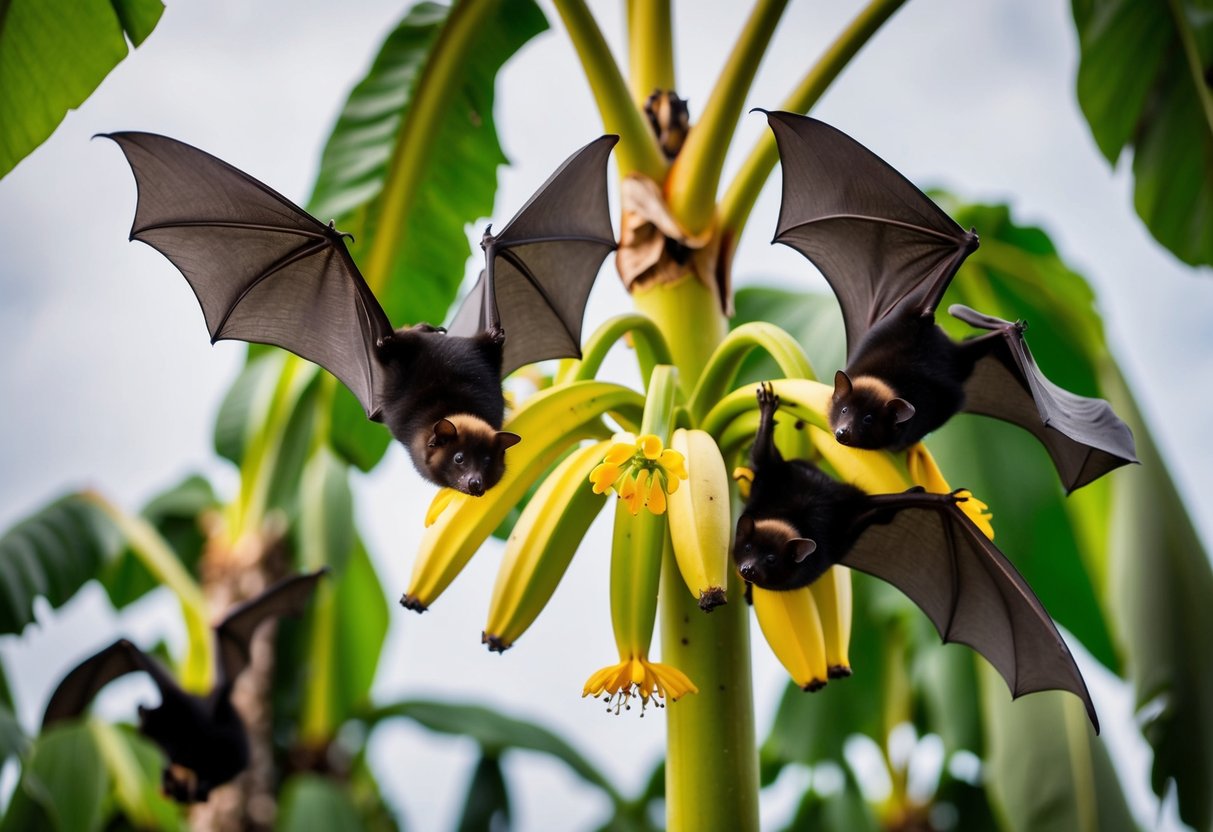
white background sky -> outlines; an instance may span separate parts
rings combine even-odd
[[[131,508],[192,470],[201,470],[227,488],[233,475],[211,452],[211,428],[221,395],[242,363],[243,347],[229,342],[211,348],[194,297],[172,266],[148,247],[126,243],[135,201],[132,175],[115,146],[87,140],[93,133],[134,128],[162,132],[204,148],[304,203],[310,191],[324,141],[349,90],[406,6],[403,2],[172,2],[155,32],[46,143],[0,182],[0,326],[8,346],[0,352],[0,529],[66,490],[94,485]],[[1133,212],[1127,163],[1109,171],[1074,103],[1077,43],[1067,4],[912,0],[872,42],[814,111],[867,144],[918,184],[945,186],[968,200],[1011,201],[1018,220],[1045,226],[1069,264],[1092,280],[1112,343],[1206,539],[1213,528],[1206,381],[1213,377],[1213,283],[1155,245]],[[549,608],[517,648],[503,657],[486,654],[478,642],[496,565],[496,551],[487,548],[424,618],[405,613],[393,602],[405,586],[429,493],[398,448],[375,473],[357,482],[359,514],[390,600],[392,625],[375,690],[382,701],[421,694],[484,702],[542,721],[564,734],[632,794],[662,753],[662,714],[615,719],[578,695],[587,674],[615,658],[608,617],[606,547],[585,546]],[[553,9],[544,6],[556,28],[539,37],[499,76],[496,117],[504,149],[515,166],[503,170],[494,220],[504,222],[565,155],[602,131],[588,89]],[[122,633],[149,642],[176,623],[173,605],[153,599],[119,622],[94,586],[61,612],[0,646],[27,727],[35,724],[51,687],[69,666]],[[475,751],[469,741],[438,738],[404,724],[378,734],[372,751],[380,777],[408,822],[420,829],[452,824]],[[775,106],[860,4],[793,2],[745,106]],[[741,3],[675,3],[679,89],[697,115],[745,13]],[[554,762],[534,761],[510,769],[520,828],[582,828],[601,816],[606,805]],[[736,260],[735,281],[805,285],[810,269],[799,254],[766,245],[775,224],[778,186],[764,191]],[[785,676],[762,643],[754,645],[759,732],[765,732]],[[1100,684],[1093,691],[1115,754],[1127,747],[1128,699],[1112,685]],[[1154,822],[1143,755],[1135,748],[1126,772],[1128,790],[1143,821]],[[591,299],[588,328],[628,304],[608,271]],[[622,3],[592,2],[601,25],[621,58]],[[756,115],[743,120],[729,169],[734,170],[766,123]],[[113,713],[131,715],[128,697],[108,698]],[[589,536],[603,541],[609,530],[600,523]]]

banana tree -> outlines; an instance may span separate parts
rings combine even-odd
[[[512,453],[508,476],[484,499],[439,493],[406,591],[421,607],[433,605],[495,530],[509,535],[483,635],[489,650],[509,650],[541,614],[610,490],[616,491],[609,596],[619,662],[581,670],[584,695],[605,695],[614,711],[668,704],[664,796],[668,828],[757,828],[760,787],[796,764],[840,762],[848,738],[867,733],[881,751],[894,787],[875,807],[863,806],[864,784],[848,773],[840,797],[807,788],[796,823],[853,821],[904,829],[946,803],[970,826],[992,816],[1008,828],[1090,828],[1129,823],[1101,744],[1076,726],[1073,702],[1043,695],[1011,705],[988,669],[945,648],[902,599],[840,571],[798,593],[755,592],[754,611],[765,636],[793,680],[769,738],[760,745],[754,718],[748,607],[726,557],[740,496],[729,475],[755,431],[754,382],[768,378],[795,417],[776,437],[786,454],[814,456],[838,476],[879,491],[964,484],[991,506],[1000,540],[1064,627],[1107,669],[1134,679],[1140,704],[1150,706],[1157,792],[1176,780],[1184,819],[1207,826],[1211,672],[1206,662],[1178,652],[1208,622],[1209,564],[1143,426],[1134,424],[1146,464],[1063,502],[1049,474],[1011,439],[951,425],[915,456],[853,454],[823,437],[829,391],[813,373],[842,366],[839,327],[809,298],[731,292],[736,246],[777,157],[770,135],[757,142],[728,182],[723,167],[749,90],[787,3],[758,0],[731,49],[711,94],[694,120],[679,100],[669,3],[627,3],[627,73],[618,66],[584,2],[560,0],[554,6],[584,68],[606,131],[616,133],[622,214],[619,271],[637,310],[604,322],[584,344],[582,360],[563,365],[516,409],[509,427],[529,439]],[[367,701],[383,638],[385,595],[352,520],[351,469],[370,470],[383,458],[389,438],[333,379],[298,360],[258,348],[226,400],[216,427],[217,450],[240,468],[237,493],[205,500],[206,540],[168,549],[197,574],[213,609],[238,598],[247,575],[330,564],[337,578],[305,622],[279,639],[286,654],[245,708],[270,749],[272,736],[291,736],[289,764],[271,752],[226,821],[280,791],[282,823],[304,825],[316,810],[374,827],[385,812],[375,798],[348,806],[372,782],[362,750],[344,745],[350,725],[429,711]],[[501,1],[415,6],[385,42],[370,72],[353,92],[326,148],[310,209],[356,235],[352,252],[393,321],[441,320],[455,295],[468,249],[463,224],[489,213],[501,153],[493,124],[493,76],[544,23],[532,2]],[[1065,386],[1114,399],[1122,413],[1133,412],[1081,280],[1074,281],[1040,233],[1018,227],[999,208],[969,209],[984,245],[954,283],[959,299],[1035,323],[1033,349]],[[864,7],[780,101],[755,102],[806,113],[903,2],[875,0]],[[944,740],[949,753],[982,757],[987,778],[944,776],[933,795],[913,794],[892,737],[904,722]],[[24,542],[5,549],[23,571],[7,585],[23,610],[37,594],[61,604],[103,561],[96,544],[83,545],[79,575],[61,584],[49,568],[39,581]],[[468,806],[502,791],[500,735],[485,730]],[[641,385],[598,379],[607,351],[625,339],[634,348]],[[120,557],[112,567],[135,598],[156,582]],[[1050,792],[1015,774],[1043,763],[1055,774]],[[645,813],[607,789],[619,825]],[[1146,567],[1126,541],[1166,540]],[[31,777],[53,768],[61,750],[27,758]],[[193,639],[181,673],[205,666]],[[91,723],[85,739],[47,740],[107,746]],[[847,665],[856,675],[807,694]],[[650,642],[661,615],[660,662]],[[1147,518],[1171,517],[1152,538]],[[79,524],[75,506],[54,516]],[[1185,660],[1191,671],[1180,677],[1167,670]],[[198,822],[223,824],[210,807]],[[315,669],[305,681],[290,673],[301,666]]]

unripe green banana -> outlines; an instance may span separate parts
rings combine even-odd
[[[524,509],[508,539],[498,575],[482,640],[490,650],[500,652],[510,647],[534,621],[553,594],[588,528],[606,502],[605,497],[595,493],[588,479],[590,471],[600,462],[611,442],[601,441],[574,451],[549,474]]]
[[[732,527],[729,497],[729,480],[726,466],[715,440],[703,430],[677,429],[672,438],[670,446],[684,456],[688,481],[668,498],[669,525],[675,558],[684,581],[702,609],[708,611],[726,602],[725,593],[729,564]]]

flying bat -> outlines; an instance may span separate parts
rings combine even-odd
[[[170,763],[163,769],[162,783],[165,794],[180,803],[205,802],[212,789],[231,780],[248,766],[249,750],[246,729],[230,698],[237,677],[249,665],[251,640],[258,625],[271,618],[302,615],[325,568],[313,573],[289,577],[231,610],[214,629],[217,662],[215,687],[205,697],[184,692],[162,664],[126,639],[120,639],[84,661],[68,673],[51,696],[42,723],[44,729],[54,723],[81,715],[101,689],[116,678],[138,671],[147,672],[161,693],[161,704],[153,709],[139,705],[139,732],[162,748]]]
[[[880,158],[840,131],[817,120],[785,112],[767,112],[783,164],[783,195],[775,240],[802,253],[819,268],[837,296],[843,313],[848,348],[846,368],[837,372],[829,419],[838,442],[860,448],[904,450],[962,410],[1010,421],[1031,432],[1046,447],[1068,493],[1122,465],[1137,461],[1132,434],[1106,401],[1074,395],[1049,381],[1035,364],[1024,337],[1025,323],[1000,320],[960,305],[949,307],[952,316],[988,332],[956,343],[935,322],[935,309],[963,260],[978,247],[977,233],[964,231],[926,195]]]
[[[744,580],[776,592],[809,585],[836,563],[866,572],[897,587],[926,613],[944,641],[965,643],[989,660],[1006,681],[1014,697],[1039,690],[1062,689],[1079,696],[1097,733],[1099,724],[1089,693],[1071,654],[1047,611],[1012,564],[959,507],[957,494],[935,494],[915,489],[899,494],[869,495],[854,486],[834,480],[806,460],[784,460],[772,439],[779,399],[766,385],[758,393],[761,420],[751,451],[752,481],[750,495],[737,526],[733,558]]]
[[[280,346],[327,369],[352,391],[371,420],[382,422],[408,450],[420,474],[433,482],[477,496],[497,483],[504,472],[504,453],[521,438],[501,430],[504,414],[501,378],[524,364],[555,357],[579,357],[582,320],[587,299],[604,257],[616,246],[610,219],[606,185],[606,162],[618,137],[605,134],[568,158],[498,234],[486,231],[481,243],[486,259],[481,277],[458,311],[448,331],[426,323],[395,329],[350,256],[342,232],[317,220],[268,186],[208,153],[171,138],[150,133],[122,132],[103,135],[119,144],[135,176],[139,196],[130,238],[147,243],[166,256],[185,276],[200,303],[212,341],[231,339]]]

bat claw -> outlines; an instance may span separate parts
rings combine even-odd
[[[760,384],[756,394],[757,399],[760,409],[764,412],[769,410],[772,414],[779,408],[781,403],[778,395],[774,392],[773,387],[769,381]]]

